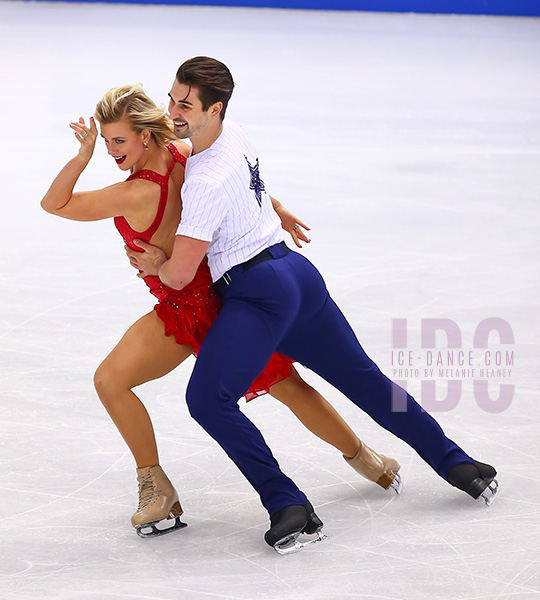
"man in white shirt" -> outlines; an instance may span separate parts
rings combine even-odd
[[[445,435],[439,425],[406,392],[391,382],[366,355],[348,323],[329,295],[321,275],[307,259],[285,247],[280,222],[260,174],[258,156],[243,130],[233,122],[223,120],[234,85],[229,69],[220,62],[203,56],[186,61],[179,69],[171,90],[169,109],[178,137],[191,139],[193,149],[187,162],[185,183],[182,189],[183,213],[170,260],[156,247],[141,243],[144,253],[130,253],[132,264],[143,271],[142,275],[157,274],[165,284],[180,290],[190,282],[206,253],[213,280],[225,303],[202,346],[185,395],[192,416],[215,438],[257,491],[271,518],[271,527],[264,536],[267,543],[279,549],[295,543],[299,534],[319,532],[322,525],[305,495],[281,471],[259,431],[238,408],[237,401],[266,364],[275,349],[320,374],[381,425],[412,446],[440,476],[477,499],[480,495],[490,504],[498,489],[495,468],[475,461]]]

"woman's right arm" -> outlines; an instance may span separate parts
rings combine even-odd
[[[136,192],[138,187],[134,182],[116,184],[100,190],[88,192],[73,192],[74,188],[77,181],[92,157],[98,133],[94,118],[90,117],[90,126],[87,128],[81,116],[78,123],[71,123],[70,127],[75,131],[75,136],[80,143],[80,148],[78,154],[66,164],[54,180],[41,202],[42,208],[49,213],[73,220],[86,221],[96,220],[123,215],[130,212],[140,198]]]

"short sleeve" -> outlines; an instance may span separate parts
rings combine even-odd
[[[177,234],[208,242],[212,241],[214,234],[219,228],[227,213],[228,207],[221,188],[218,184],[196,179],[188,179],[182,187],[181,193],[182,197],[182,215]]]

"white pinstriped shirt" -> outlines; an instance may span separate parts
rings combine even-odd
[[[242,128],[232,121],[224,120],[222,134],[209,148],[188,158],[186,167],[185,180],[181,191],[183,204],[181,221],[176,233],[189,237],[210,242],[207,252],[209,265],[213,281],[217,280],[232,267],[248,260],[266,248],[284,240],[280,221],[264,188],[264,184],[258,173],[258,156]]]

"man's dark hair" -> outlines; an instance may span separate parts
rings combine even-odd
[[[211,105],[217,102],[223,102],[223,108],[220,114],[221,121],[224,119],[228,103],[233,91],[234,83],[232,76],[226,65],[212,58],[202,56],[192,58],[184,62],[177,71],[176,78],[179,83],[187,85],[191,88],[197,88],[202,106],[203,110],[207,111]]]

